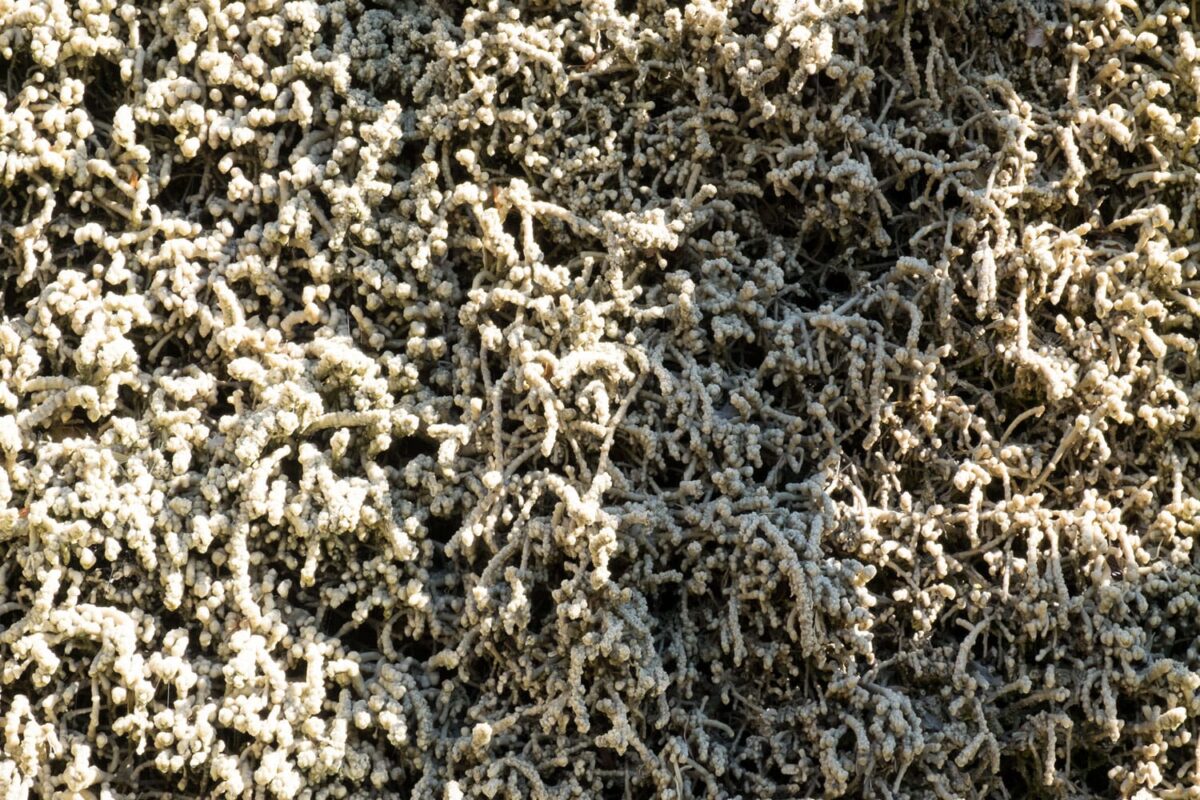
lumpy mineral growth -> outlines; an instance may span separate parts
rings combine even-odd
[[[444,0],[0,0],[0,794],[5,798],[568,800],[856,798],[1200,798],[1200,357],[1200,147],[1200,56],[1196,3],[1119,0]]]

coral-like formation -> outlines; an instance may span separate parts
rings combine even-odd
[[[1194,3],[1078,0],[539,0],[417,3],[412,0],[0,0],[0,793],[7,798],[767,798],[1200,797],[1200,355],[1200,221],[1200,61]]]

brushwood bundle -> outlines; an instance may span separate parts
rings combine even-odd
[[[1196,3],[1116,0],[445,0],[0,0],[0,796],[65,800],[171,797],[301,800],[386,797],[441,800],[775,798],[1200,798],[1200,238],[1200,54]]]

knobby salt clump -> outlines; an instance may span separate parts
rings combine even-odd
[[[1200,60],[1193,6],[1185,2],[848,0],[480,2],[0,0],[0,787],[6,797],[420,798],[1195,797],[1200,775],[1200,554],[1200,360],[1197,355]]]

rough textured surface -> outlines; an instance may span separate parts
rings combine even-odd
[[[0,789],[4,797],[411,798],[1200,797],[1200,655],[1198,259],[1200,60],[1189,3],[811,0],[508,2],[225,0],[0,0]]]

